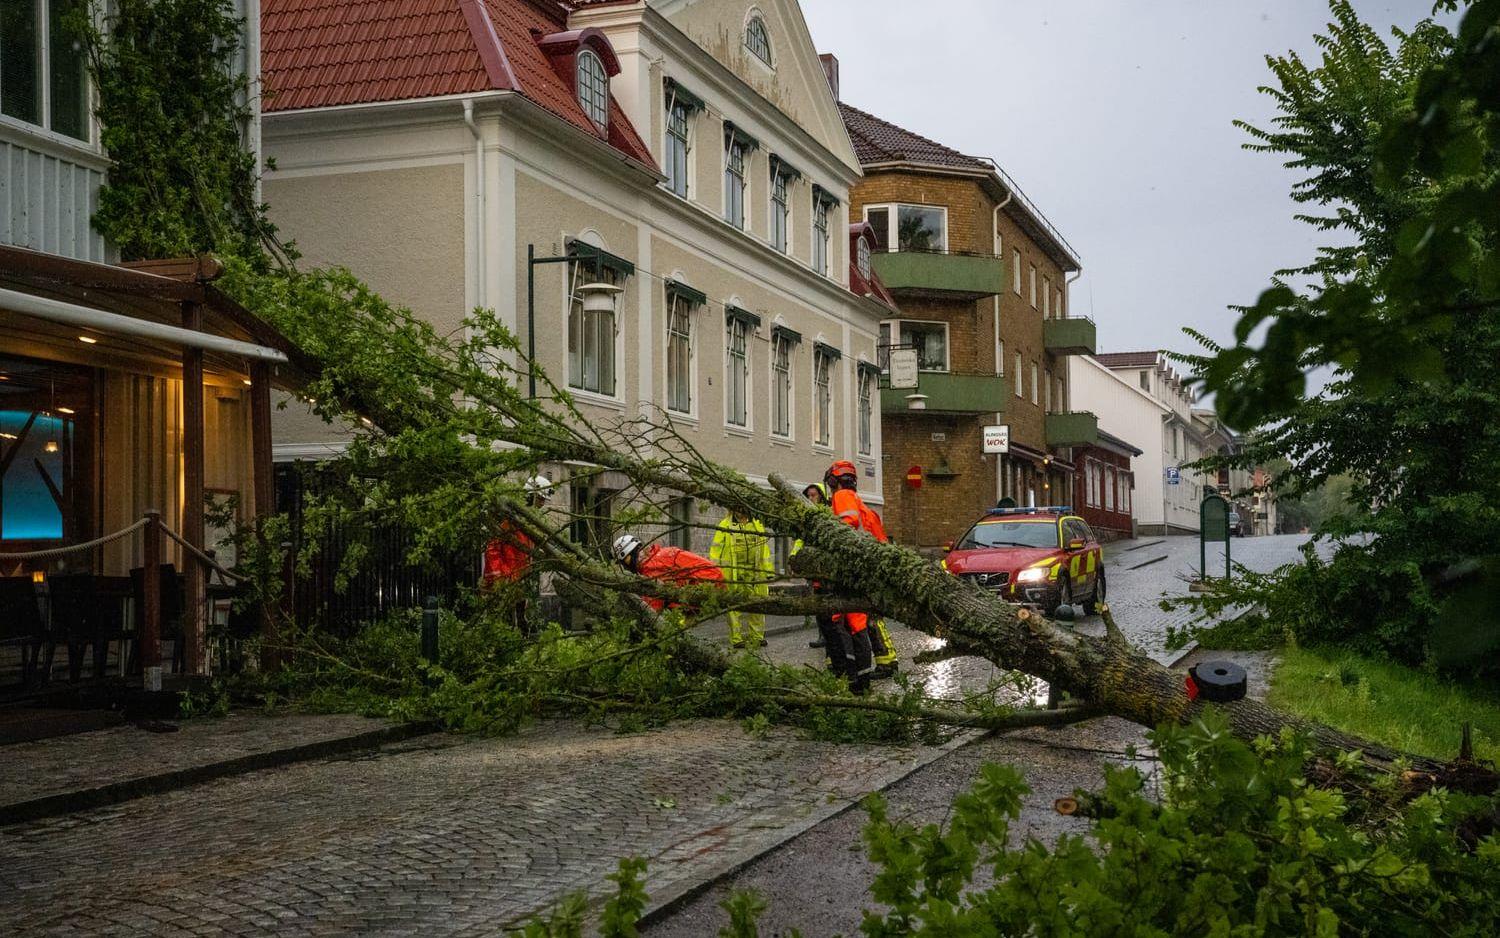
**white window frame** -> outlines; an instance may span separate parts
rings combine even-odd
[[[1038,272],[1034,263],[1029,266],[1029,300],[1032,308],[1037,308],[1038,294]]]
[[[862,277],[868,280],[872,278],[872,249],[868,238],[864,235],[860,235],[856,240],[856,265]]]
[[[577,99],[586,116],[601,130],[607,130],[609,125],[609,76],[602,60],[594,50],[589,48],[583,48],[578,51],[575,67],[575,90]],[[597,69],[597,75],[585,72],[586,63],[592,63]],[[597,94],[598,100],[593,100]]]
[[[750,226],[748,197],[748,187],[750,159],[749,148],[745,146],[733,132],[726,132],[724,136],[724,161],[723,168],[724,192],[723,219],[738,230],[748,231]],[[732,166],[736,150],[741,158],[737,172]],[[738,199],[732,198],[736,186],[738,190]],[[737,220],[732,210],[737,207],[739,216]],[[732,180],[737,178],[737,186]]]
[[[1051,300],[1052,290],[1050,278],[1044,277],[1042,294],[1043,298],[1043,313],[1044,319],[1050,319],[1052,314],[1052,302]]]
[[[874,405],[875,387],[878,381],[878,372],[871,368],[856,366],[858,422],[857,433],[857,453],[861,456],[869,456],[873,454],[874,431]]]
[[[608,391],[588,387],[586,380],[587,371],[586,346],[579,349],[576,365],[572,355],[572,347],[575,310],[582,319],[580,327],[585,333],[579,337],[586,340],[589,322],[582,308],[582,299],[577,292],[578,287],[588,282],[583,273],[588,261],[578,260],[566,264],[567,281],[564,287],[564,321],[566,346],[568,350],[567,383],[570,393],[583,397],[611,403],[623,402],[621,390],[622,378],[620,367],[624,360],[622,320],[624,315],[623,302],[629,291],[617,293],[612,317],[613,343],[610,347],[612,358],[610,368],[613,388]],[[612,274],[599,275],[599,281],[619,284]]]
[[[676,95],[668,94],[665,99],[663,167],[668,176],[664,184],[668,191],[681,198],[689,199],[695,188],[693,181],[693,146],[695,109],[677,100]],[[680,145],[682,150],[683,178],[679,181],[672,175],[673,163],[673,148]],[[680,138],[672,131],[672,113],[680,107],[684,115],[683,128],[684,135]],[[680,182],[680,189],[675,184]]]
[[[769,69],[774,70],[776,57],[773,45],[771,41],[769,28],[766,24],[763,15],[757,10],[752,10],[747,16],[742,43],[753,59]],[[765,52],[764,56],[751,43],[752,28],[759,26],[761,38],[764,42]]]
[[[724,418],[726,428],[738,432],[753,432],[753,372],[751,366],[754,326],[748,321],[738,316],[725,316],[724,374]],[[734,341],[738,334],[743,334],[743,363],[740,367],[743,380],[743,422],[735,422],[732,410],[734,406]]]
[[[1037,360],[1031,361],[1031,403],[1036,406],[1039,402],[1038,385],[1039,366]]]
[[[797,343],[790,337],[777,333],[773,328],[770,349],[770,375],[769,379],[770,399],[770,417],[768,427],[771,438],[781,441],[791,441],[795,439],[796,416],[795,411],[795,347]],[[786,429],[784,433],[778,428],[777,423],[780,416],[780,382],[784,375],[786,390]],[[778,355],[783,348],[786,353],[784,371],[778,367]]]
[[[831,276],[831,264],[832,250],[831,235],[832,221],[831,216],[835,203],[823,197],[815,190],[813,194],[813,204],[811,224],[812,234],[811,264],[815,272],[825,276]]]
[[[40,120],[36,122],[6,114],[0,114],[0,127],[11,126],[32,134],[38,134],[63,147],[92,154],[99,152],[93,108],[94,104],[92,76],[86,61],[82,63],[83,99],[82,125],[83,137],[76,137],[53,129],[52,48],[51,25],[53,0],[30,0],[37,16],[36,78],[38,83],[38,112]]]
[[[1006,356],[1006,348],[1004,339],[998,340],[997,363],[997,376],[1002,377],[1006,376],[1006,366],[1005,362]]]
[[[822,448],[831,448],[833,443],[834,406],[833,397],[834,370],[839,359],[814,345],[813,364],[813,445]]]
[[[891,344],[901,346],[906,344],[903,327],[908,324],[921,327],[932,326],[940,326],[944,334],[944,364],[942,370],[918,367],[922,373],[951,373],[951,328],[948,322],[911,319],[891,319],[880,322],[883,329],[889,327],[889,335],[895,340]]]
[[[870,212],[886,210],[886,252],[897,253],[902,251],[899,239],[899,216],[901,208],[911,208],[937,210],[941,212],[943,221],[941,245],[930,253],[947,253],[950,241],[949,218],[949,208],[944,205],[910,202],[894,202],[866,205],[863,209],[863,220],[873,225],[870,221]]]
[[[792,249],[791,235],[792,215],[792,184],[795,177],[778,164],[773,164],[769,200],[768,234],[771,246],[780,253],[789,254]],[[777,200],[778,187],[781,191],[783,199]],[[778,232],[782,243],[777,243]]]
[[[1050,369],[1044,369],[1043,376],[1043,409],[1045,413],[1053,413],[1053,404],[1052,387],[1053,383],[1052,376]]]
[[[1056,294],[1054,306],[1055,316],[1058,320],[1066,318],[1064,299],[1064,292],[1061,286],[1056,288]]]
[[[1022,268],[1021,270],[1022,256],[1019,249],[1012,248],[1013,293],[1018,296],[1022,296]]]
[[[686,297],[673,291],[667,291],[666,306],[666,344],[664,360],[666,364],[666,386],[665,401],[667,412],[696,419],[698,402],[697,387],[698,368],[695,335],[695,305]],[[673,342],[684,338],[687,344],[686,385],[688,399],[686,410],[673,405]],[[679,309],[685,318],[687,330],[685,335],[674,331],[674,318]]]
[[[1111,512],[1115,511],[1115,503],[1117,476],[1115,468],[1111,466],[1105,466],[1104,498],[1104,510]]]
[[[1022,353],[1018,351],[1014,355],[1014,360],[1015,396],[1024,400],[1024,366]]]

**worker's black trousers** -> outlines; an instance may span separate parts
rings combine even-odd
[[[825,642],[825,652],[828,658],[830,672],[845,678],[855,693],[862,693],[868,688],[873,667],[873,655],[869,627],[857,633],[851,633],[843,616],[821,615],[817,618],[819,630]]]

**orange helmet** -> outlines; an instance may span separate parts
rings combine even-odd
[[[824,478],[831,479],[847,478],[857,480],[858,474],[857,469],[852,462],[845,460],[841,460],[832,464],[826,473]]]

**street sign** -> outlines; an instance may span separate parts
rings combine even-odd
[[[1008,454],[1010,429],[1009,425],[995,425],[983,427],[983,454]]]
[[[1166,478],[1166,483],[1170,485],[1175,485],[1180,484],[1181,478],[1180,468],[1176,467],[1169,467],[1165,470]]]
[[[921,489],[923,482],[923,468],[919,465],[910,467],[907,471],[906,478],[907,486],[912,489]]]
[[[889,353],[889,377],[891,389],[916,389],[919,384],[919,361],[917,349],[912,348],[892,349]]]

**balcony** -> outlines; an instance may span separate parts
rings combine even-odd
[[[1055,354],[1076,355],[1094,354],[1096,350],[1096,327],[1093,321],[1085,317],[1044,320],[1044,345],[1047,351]]]
[[[957,414],[1001,413],[1005,407],[1007,389],[1006,380],[1003,376],[946,373],[942,372],[922,372],[919,376],[919,386],[915,389],[881,389],[881,413],[896,415],[921,412]],[[925,409],[913,411],[907,398],[913,394],[926,395]]]
[[[1096,444],[1099,440],[1098,417],[1090,412],[1049,413],[1045,419],[1045,426],[1048,446],[1079,446]]]
[[[1000,258],[984,255],[970,255],[916,252],[876,253],[872,258],[873,268],[885,286],[895,293],[951,299],[975,299],[1001,294],[1006,287],[1004,265]]]

